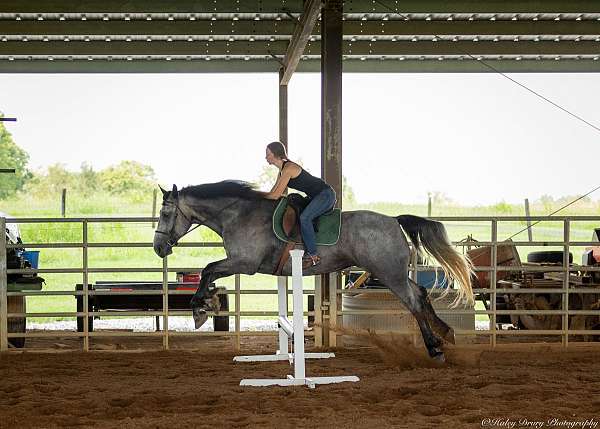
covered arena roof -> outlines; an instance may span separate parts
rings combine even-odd
[[[212,0],[206,1],[112,0],[4,0],[0,2],[0,72],[275,72],[279,70],[304,8],[303,0]],[[459,1],[427,0],[400,1],[394,0],[346,0],[343,11],[343,70],[347,72],[487,72],[491,71],[558,72],[600,72],[600,2],[591,0],[544,0],[467,0]],[[320,71],[321,31],[318,19],[299,61],[298,71]]]

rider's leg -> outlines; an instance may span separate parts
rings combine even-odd
[[[313,220],[322,214],[330,210],[335,205],[335,193],[331,188],[327,188],[315,196],[301,213],[300,218],[302,237],[305,245],[306,251],[309,256],[317,256],[316,237],[313,224]]]

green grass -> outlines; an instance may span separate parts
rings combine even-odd
[[[134,200],[105,195],[90,197],[70,195],[67,201],[67,217],[115,217],[152,216],[152,194],[146,197],[138,197]],[[129,267],[162,268],[162,262],[150,248],[90,248],[88,254],[89,266],[95,268],[105,267],[122,268]],[[89,242],[152,242],[154,230],[150,223],[97,223],[89,222],[88,236]],[[25,243],[73,243],[82,241],[83,233],[82,223],[20,224],[21,232]],[[15,217],[60,217],[60,201],[58,196],[44,200],[20,196],[7,200],[0,201],[0,211],[6,212]],[[220,248],[180,248],[168,259],[169,267],[184,267],[201,269],[208,263],[225,257],[224,250]],[[435,207],[432,216],[523,216],[522,209],[517,206],[501,204],[487,207],[465,207],[451,206]],[[82,253],[81,249],[40,249],[40,268],[82,268]],[[487,241],[491,239],[491,222],[445,222],[450,238],[457,241],[471,235],[478,241]],[[75,311],[75,298],[66,296],[54,297],[28,297],[28,312],[66,312]],[[346,209],[368,209],[391,215],[406,213],[424,216],[428,210],[425,206],[390,203],[375,203],[348,207]],[[45,274],[46,283],[44,290],[72,291],[77,283],[82,283],[82,274]],[[276,309],[277,295],[244,295],[241,307],[243,311],[268,311]],[[534,241],[563,241],[563,222],[543,222],[533,228]],[[162,280],[162,273],[101,273],[88,276],[91,283],[100,280]],[[270,275],[241,276],[242,289],[268,289],[276,291],[276,279]],[[600,225],[600,218],[598,222],[573,222],[570,232],[572,241],[590,241],[593,228]],[[498,222],[498,239],[504,240],[525,227],[525,222]],[[202,226],[181,241],[220,241],[219,236]],[[599,215],[598,206],[588,203],[572,207],[560,215]],[[218,280],[218,285],[234,290],[234,277]],[[534,247],[519,247],[520,258],[525,261],[527,252],[543,249]],[[578,262],[584,249],[575,246],[571,250],[574,255],[574,261]],[[543,215],[547,213],[546,209],[532,205],[532,215]],[[527,241],[527,232],[522,232],[514,240]],[[314,284],[313,278],[307,278],[306,288],[312,289]],[[175,273],[171,273],[170,279],[175,280]],[[544,248],[561,250],[561,247]],[[487,316],[477,316],[484,321]],[[233,310],[233,298],[229,307]]]

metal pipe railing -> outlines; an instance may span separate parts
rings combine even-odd
[[[240,350],[242,336],[258,334],[254,331],[248,333],[241,331],[241,317],[277,316],[278,311],[241,311],[241,295],[266,294],[276,295],[278,290],[241,290],[241,276],[235,275],[235,289],[225,291],[229,295],[235,295],[235,310],[218,314],[234,317],[235,331],[231,333],[179,332],[169,330],[169,316],[190,316],[191,310],[168,310],[169,295],[192,295],[192,291],[168,291],[168,274],[180,271],[195,271],[199,268],[169,267],[168,258],[163,258],[162,267],[112,267],[94,268],[89,266],[88,252],[89,248],[151,248],[153,244],[148,242],[118,243],[89,241],[89,225],[93,223],[149,223],[157,219],[149,217],[120,217],[116,218],[40,218],[12,219],[0,218],[0,228],[5,228],[8,223],[78,223],[82,225],[82,242],[7,244],[5,235],[0,233],[0,351],[8,350],[8,339],[16,337],[65,336],[83,337],[83,350],[89,350],[89,337],[116,336],[108,332],[89,332],[88,317],[101,316],[160,316],[163,321],[163,331],[155,333],[118,333],[118,336],[133,335],[158,336],[163,338],[163,348],[169,349],[169,337],[187,335],[233,335],[235,349]],[[453,244],[463,246],[491,246],[491,266],[475,266],[476,272],[490,272],[490,285],[486,288],[476,288],[473,292],[490,294],[490,310],[461,309],[435,310],[439,314],[489,315],[490,321],[489,329],[476,331],[466,330],[456,330],[457,335],[489,334],[491,347],[497,346],[497,336],[526,335],[561,335],[564,347],[569,346],[569,337],[573,335],[600,335],[600,330],[569,330],[569,317],[577,315],[600,315],[600,310],[569,310],[569,294],[600,294],[600,288],[570,287],[569,274],[580,270],[568,265],[568,254],[571,247],[597,245],[594,241],[570,241],[572,221],[600,221],[600,216],[561,216],[557,217],[539,216],[529,216],[531,220],[563,222],[563,240],[551,241],[514,241],[509,244],[520,247],[545,246],[563,247],[564,255],[563,266],[549,267],[497,266],[498,248],[506,243],[498,241],[498,223],[503,222],[523,221],[528,218],[518,216],[496,217],[480,217],[439,217],[434,219],[441,221],[490,222],[491,241],[460,241]],[[89,298],[95,295],[111,295],[110,291],[89,291],[89,276],[93,273],[162,273],[162,289],[154,291],[122,291],[119,295],[163,295],[163,310],[140,312],[89,312]],[[27,269],[6,269],[7,248],[25,247],[30,248],[82,249],[82,267]],[[19,273],[73,273],[82,275],[83,288],[79,291],[32,291],[8,292],[7,275]],[[38,313],[26,312],[8,312],[8,297],[15,296],[83,296],[83,311]],[[8,333],[8,317],[83,317],[84,332],[36,333]],[[497,294],[561,294],[561,310],[497,310],[496,305]],[[549,272],[562,273],[562,288],[547,287],[515,289],[499,287],[497,280],[499,272]],[[561,328],[557,330],[535,330],[511,331],[497,330],[497,315],[548,315],[561,316]],[[334,324],[345,315],[410,314],[404,310],[339,310],[328,308],[335,319],[330,322]],[[222,242],[182,242],[179,247],[223,247]],[[315,320],[327,323],[330,317],[316,302],[315,310],[304,315],[315,315]],[[432,268],[417,265],[416,257],[412,257],[408,274],[413,278],[418,273]],[[356,293],[339,289],[329,297],[334,304],[342,295]],[[361,290],[360,293],[392,293],[388,291]],[[599,272],[600,267],[585,267],[586,272]],[[305,289],[303,294],[316,294],[316,290]]]
[[[6,219],[0,216],[0,352],[8,350],[8,321],[7,317],[8,309],[8,303],[7,290],[8,286],[7,277],[7,268],[6,229]]]

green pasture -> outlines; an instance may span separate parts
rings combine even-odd
[[[104,195],[91,197],[73,196],[67,202],[67,217],[125,217],[152,216],[152,198],[151,194],[145,198],[127,199]],[[90,268],[162,268],[162,260],[149,248],[89,248],[88,259]],[[150,223],[102,223],[88,222],[88,238],[90,242],[123,243],[152,243],[154,230]],[[83,238],[83,225],[75,223],[54,223],[20,224],[21,234],[25,243],[72,243],[81,242]],[[60,201],[59,197],[42,200],[20,196],[7,200],[0,200],[0,210],[18,218],[29,217],[60,217]],[[168,267],[193,268],[199,270],[208,263],[226,257],[222,248],[179,248],[168,259]],[[431,214],[435,217],[448,216],[523,216],[521,207],[504,204],[500,206],[472,207],[436,207]],[[40,249],[40,268],[81,268],[83,251],[79,249]],[[465,221],[461,222],[445,222],[449,237],[456,242],[470,235],[476,240],[485,241],[491,240],[491,221]],[[28,297],[28,312],[68,312],[76,310],[75,297],[65,296]],[[406,213],[427,216],[427,206],[380,203],[381,204],[357,205],[345,209],[368,209],[391,215]],[[77,283],[82,283],[82,274],[42,274],[46,281],[44,290],[63,291],[72,291]],[[277,296],[273,295],[242,295],[241,311],[271,311],[276,309]],[[533,227],[533,241],[563,241],[563,223],[558,221],[540,223]],[[101,280],[162,280],[162,273],[91,273],[89,277],[90,282]],[[241,290],[264,289],[276,290],[276,280],[272,275],[241,276]],[[600,227],[600,216],[598,222],[584,221],[572,222],[570,229],[570,241],[590,241],[594,227]],[[498,238],[502,240],[508,238],[525,227],[525,222],[500,222],[498,224]],[[217,242],[221,239],[205,227],[201,227],[181,241]],[[599,215],[598,207],[588,205],[579,207],[575,206],[560,215]],[[218,285],[234,290],[234,277],[217,280]],[[518,248],[521,259],[525,262],[527,253],[542,248],[522,246]],[[573,247],[574,262],[579,262],[584,248]],[[523,232],[512,239],[516,241],[528,241],[527,232]],[[307,277],[305,288],[312,289],[315,280]],[[540,208],[539,213],[532,209],[532,215],[546,215]],[[542,247],[546,250],[561,250],[561,247]],[[170,273],[170,279],[175,280],[175,273]],[[230,307],[233,311],[233,298]],[[487,316],[478,316],[483,320]]]

